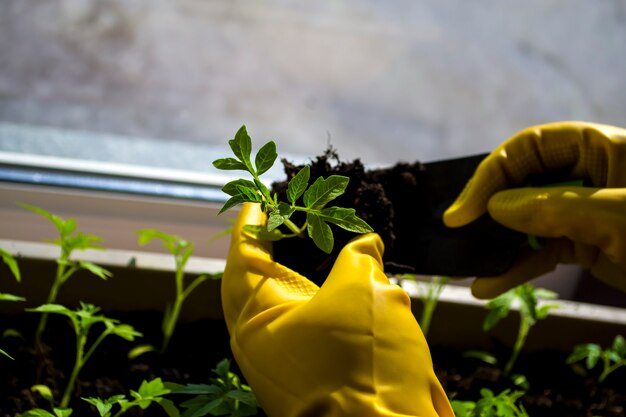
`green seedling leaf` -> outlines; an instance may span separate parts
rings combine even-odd
[[[256,173],[258,177],[269,170],[273,165],[278,155],[276,151],[276,145],[272,140],[263,146],[258,152],[255,158]]]
[[[251,391],[250,387],[241,383],[237,375],[230,371],[230,360],[224,359],[217,364],[213,372],[218,375],[218,378],[210,378],[214,385],[196,384],[190,384],[172,391],[177,394],[186,394],[197,395],[196,397],[182,403],[181,405],[187,409],[182,415],[184,417],[197,417],[204,416],[208,414],[215,415],[227,415],[233,417],[239,417],[256,415],[258,404],[254,395]]]
[[[276,229],[268,231],[266,227],[258,225],[245,225],[243,228],[244,233],[252,238],[257,239],[268,241],[276,241],[284,238],[285,236],[280,230]]]
[[[24,336],[18,330],[10,328],[4,330],[2,334],[2,338],[3,340],[11,337],[23,340],[25,340]]]
[[[373,229],[362,219],[356,216],[354,209],[335,207],[323,208],[318,215],[322,220],[336,225],[346,230],[357,233],[366,233],[373,232]]]
[[[619,357],[626,359],[626,341],[623,336],[619,335],[617,335],[614,340],[612,346],[613,351],[615,351]]]
[[[230,196],[234,196],[240,194],[238,187],[244,187],[252,189],[255,189],[256,186],[254,182],[249,180],[243,179],[238,179],[233,181],[229,182],[222,187],[222,191]]]
[[[586,363],[587,369],[592,369],[595,365],[600,357],[601,352],[602,350],[600,346],[596,344],[582,344],[575,347],[573,351],[566,360],[566,363],[571,364],[586,359]]]
[[[13,301],[11,302],[25,301],[26,299],[22,297],[10,294],[2,293],[0,293],[0,301]]]
[[[81,268],[87,270],[96,276],[104,280],[106,280],[111,277],[112,277],[112,273],[109,271],[91,262],[79,261],[78,263]]]
[[[213,161],[213,166],[218,169],[225,170],[241,170],[248,171],[246,165],[236,159],[232,158],[221,158]]]
[[[161,396],[172,392],[167,388],[165,386],[161,379],[162,378],[156,378],[150,381],[143,381],[139,388],[138,393],[141,398],[145,398]]]
[[[0,354],[1,354],[7,357],[12,360],[14,360],[14,358],[8,354],[8,353],[1,349],[0,350]]]
[[[270,232],[275,229],[286,221],[295,212],[295,208],[292,207],[285,203],[281,202],[275,210],[270,213],[267,225],[267,230]]]
[[[231,361],[229,359],[225,358],[219,362],[213,370],[216,374],[224,379],[228,378],[230,374],[230,365]]]
[[[19,417],[58,417],[58,415],[53,414],[45,410],[41,409],[31,409],[19,415]]]
[[[306,164],[291,180],[288,184],[287,195],[288,200],[293,206],[298,199],[302,196],[308,186],[310,175],[310,167]]]
[[[105,324],[110,333],[120,337],[128,341],[133,341],[137,337],[142,337],[143,334],[135,330],[132,326],[125,324],[115,324],[110,321],[106,321]]]
[[[244,124],[238,131],[235,136],[235,138],[229,141],[229,145],[234,154],[239,160],[245,164],[248,169],[252,172],[252,168],[250,158],[252,148],[251,139],[247,132],[246,126]]]
[[[526,391],[530,389],[530,384],[526,376],[522,374],[512,374],[510,378],[512,383],[516,386]]]
[[[491,354],[487,352],[478,350],[469,350],[465,352],[461,355],[465,358],[471,358],[476,359],[488,364],[496,366],[498,362],[497,358]]]
[[[451,404],[455,417],[474,417],[473,411],[476,405],[473,401],[466,401],[452,400]]]
[[[171,253],[175,254],[176,250],[177,242],[181,240],[178,236],[176,236],[163,232],[159,230],[151,229],[142,229],[137,232],[139,236],[138,239],[138,243],[140,246],[144,246],[148,244],[154,240],[154,239],[158,239],[162,241],[162,246]]]
[[[545,319],[548,315],[550,310],[557,309],[561,307],[557,304],[545,304],[538,308],[537,307],[536,315],[538,320]]]
[[[200,384],[188,384],[181,387],[173,392],[177,394],[183,394],[206,395],[221,395],[224,391],[216,385]]]
[[[73,412],[73,410],[69,408],[56,408],[56,406],[53,410],[56,417],[70,417]]]
[[[17,203],[18,206],[40,215],[46,218],[52,222],[59,232],[59,233],[63,235],[65,228],[65,220],[62,218],[51,213],[47,211],[42,208],[30,205],[23,203]]]
[[[250,406],[256,406],[257,403],[256,396],[251,392],[236,390],[232,390],[224,395],[229,398],[243,403]]]
[[[334,239],[332,231],[328,224],[324,222],[320,216],[312,213],[307,213],[307,231],[309,236],[320,249],[326,253],[330,253],[334,245]]]
[[[152,352],[157,350],[153,345],[145,344],[141,345],[139,345],[135,347],[130,350],[127,356],[129,360],[135,359],[140,356],[146,353]]]
[[[490,301],[486,305],[490,310],[483,324],[483,331],[490,331],[500,320],[508,315],[513,302],[515,298],[515,288],[504,293]]]
[[[61,240],[59,246],[66,246],[70,251],[75,250],[80,250],[93,249],[102,250],[103,247],[94,243],[103,241],[101,237],[93,235],[86,235],[81,232],[77,232],[74,236],[70,237],[71,236],[66,237],[65,240]]]
[[[70,316],[75,314],[73,312],[64,306],[59,304],[44,304],[34,308],[25,309],[28,311],[33,312],[52,313],[56,313]]]
[[[31,391],[37,393],[42,396],[41,397],[47,401],[53,403],[54,399],[51,389],[47,386],[46,385],[38,384],[39,385],[34,385],[31,387]]]
[[[230,198],[224,205],[220,210],[218,213],[218,215],[233,207],[244,203],[245,201],[246,200],[242,196],[238,194]]]
[[[114,405],[120,401],[125,400],[125,395],[115,395],[105,400],[98,398],[91,397],[87,398],[80,398],[92,405],[95,406],[101,417],[109,416]]]
[[[166,413],[169,417],[180,417],[180,413],[178,409],[175,405],[174,402],[168,399],[164,398],[161,398],[157,400],[156,401]]]
[[[332,175],[326,179],[319,177],[304,194],[303,200],[306,207],[314,209],[321,209],[328,203],[344,193],[350,178],[344,176]]]
[[[77,225],[75,219],[67,219],[64,223],[62,227],[64,228],[61,232],[62,235],[66,235],[67,236],[74,232],[76,229]]]
[[[184,402],[180,406],[189,409],[182,414],[182,417],[202,417],[210,414],[215,416],[226,415],[228,414],[229,408],[227,404],[225,404],[225,399],[221,397],[212,400],[207,396],[199,396],[195,398]]]
[[[254,203],[261,202],[262,198],[258,193],[256,189],[256,187],[252,188],[245,187],[240,185],[236,186],[240,196],[242,197],[245,202],[252,202]]]
[[[557,299],[559,294],[555,292],[544,288],[534,288],[534,293],[537,299],[544,300],[548,300]]]
[[[21,277],[19,268],[16,260],[13,255],[4,249],[0,248],[0,255],[3,261],[9,268],[16,281],[19,282],[21,281]]]
[[[266,186],[259,180],[255,178],[253,182],[259,191],[265,198],[266,199],[270,201],[272,200],[270,193]]]

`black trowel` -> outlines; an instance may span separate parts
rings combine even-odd
[[[397,237],[396,246],[411,249],[394,255],[394,260],[413,269],[412,273],[423,275],[437,275],[455,277],[466,277],[479,276],[483,277],[500,275],[512,266],[521,247],[527,240],[527,236],[523,234],[504,227],[493,220],[487,213],[470,224],[457,228],[449,228],[444,225],[442,218],[444,212],[455,200],[473,174],[478,165],[488,155],[483,154],[472,156],[423,164],[425,169],[425,194],[429,197],[424,203],[429,214],[425,216],[420,216],[416,223],[396,231]]]

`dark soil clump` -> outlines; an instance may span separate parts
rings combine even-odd
[[[349,162],[342,162],[335,151],[331,148],[311,162],[311,183],[319,176],[326,178],[331,175],[341,175],[349,177],[350,181],[344,194],[332,201],[329,205],[356,209],[357,215],[368,223],[381,237],[385,246],[385,270],[390,273],[410,272],[414,269],[410,265],[397,263],[394,259],[403,258],[399,254],[407,246],[403,244],[404,235],[397,231],[412,219],[427,216],[426,194],[423,188],[424,168],[420,162],[396,164],[393,168],[366,170],[359,159]],[[319,250],[310,239],[287,239],[273,243],[275,260],[288,266],[320,285],[325,280],[340,250],[357,235],[332,226],[335,242],[332,254],[327,254]],[[280,200],[286,201],[287,182],[302,168],[283,159],[287,181],[273,184],[272,191],[278,193]],[[305,220],[301,213],[295,213],[292,218],[298,224],[303,224]]]

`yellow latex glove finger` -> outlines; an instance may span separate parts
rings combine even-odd
[[[527,188],[503,191],[495,194],[489,201],[488,208],[490,215],[501,224],[527,234],[559,239],[549,240],[547,246],[537,251],[529,250],[522,254],[511,269],[500,277],[475,280],[472,291],[478,298],[490,298],[529,279],[546,273],[554,269],[558,263],[570,264],[575,263],[589,269],[594,276],[619,289],[626,291],[626,188],[617,188],[556,187],[552,188]]]
[[[523,186],[528,175],[564,169],[568,170],[572,178],[588,178],[594,187],[626,187],[626,130],[611,126],[581,122],[558,122],[531,127],[520,132],[506,141],[492,152],[479,166],[474,175],[458,198],[444,213],[444,223],[450,227],[459,227],[471,222],[486,212],[488,202],[495,193],[509,188]]]
[[[626,185],[626,130],[611,126],[578,122],[559,122],[529,128],[512,137],[495,150],[480,164],[471,180],[458,198],[444,214],[444,222],[451,227],[463,226],[488,211],[493,218],[504,225],[527,234],[552,238],[566,237],[552,243],[547,247],[535,253],[530,252],[522,254],[513,267],[500,277],[475,280],[473,293],[480,298],[490,298],[511,287],[553,270],[558,263],[577,263],[589,268],[595,276],[615,287],[626,290],[623,234],[626,230],[623,226],[625,214],[623,203],[624,189]],[[527,176],[556,170],[567,171],[571,178],[588,178],[595,187],[607,187],[602,189],[533,188],[502,191],[509,188],[523,185]]]
[[[428,346],[410,309],[410,300],[401,288],[390,284],[382,269],[382,243],[377,234],[364,235],[350,242],[341,252],[324,285],[320,289],[304,277],[273,261],[271,257],[271,245],[243,236],[242,227],[246,224],[260,224],[265,220],[257,204],[245,204],[235,226],[229,255],[222,282],[222,301],[234,356],[266,413],[271,417],[422,416],[454,416],[445,394],[434,373]]]

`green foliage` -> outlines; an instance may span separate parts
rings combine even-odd
[[[0,249],[0,256],[2,257],[2,261],[8,266],[12,274],[18,283],[21,281],[21,276],[18,264],[16,260],[11,253],[1,248]]]
[[[587,370],[593,369],[602,359],[602,371],[598,378],[598,382],[603,382],[607,376],[619,368],[626,365],[626,341],[622,335],[617,335],[614,340],[611,346],[603,350],[599,344],[585,344],[577,345],[566,361],[569,365],[584,360]]]
[[[175,284],[176,292],[174,302],[166,307],[162,324],[163,340],[161,351],[165,351],[175,330],[183,303],[196,287],[208,279],[217,279],[221,278],[221,274],[203,274],[195,278],[192,282],[185,286],[184,279],[184,270],[187,263],[194,250],[194,246],[192,242],[185,240],[180,237],[152,229],[143,229],[138,232],[139,236],[138,243],[143,246],[156,239],[161,241],[163,247],[174,256],[175,262]]]
[[[483,331],[490,331],[499,321],[507,316],[515,303],[519,306],[520,318],[520,325],[516,341],[510,358],[504,368],[504,374],[509,375],[524,345],[530,329],[539,320],[546,318],[550,310],[559,307],[555,304],[544,304],[539,307],[539,300],[548,300],[557,298],[557,294],[546,289],[536,288],[530,284],[526,283],[514,288],[489,301],[486,306],[490,310],[483,323]]]
[[[186,410],[181,417],[200,417],[208,415],[217,416],[243,417],[256,415],[258,406],[256,398],[248,385],[242,384],[237,375],[230,371],[230,362],[227,358],[218,363],[213,372],[217,374],[217,378],[210,378],[211,384],[188,384],[176,390],[175,394],[189,394],[197,396],[181,404]]]
[[[441,293],[449,281],[449,277],[437,276],[433,276],[429,282],[419,282],[418,291],[418,296],[424,305],[418,322],[425,337],[427,337],[429,330],[431,321]],[[412,274],[405,274],[398,277],[401,279],[416,281],[416,275]]]
[[[75,363],[62,398],[60,404],[60,408],[66,408],[69,404],[74,387],[76,379],[80,371],[96,349],[107,336],[112,335],[120,337],[128,341],[134,341],[135,337],[139,337],[143,335],[135,330],[132,326],[126,324],[122,324],[118,321],[97,313],[99,312],[99,308],[90,304],[81,303],[81,307],[75,311],[70,310],[64,306],[57,304],[45,304],[33,309],[28,309],[25,311],[63,315],[69,318],[72,324],[76,338],[76,352]],[[91,328],[96,324],[102,324],[103,328],[92,343],[88,350],[87,344]]]
[[[48,295],[47,304],[55,304],[59,289],[76,272],[80,270],[86,270],[98,277],[105,280],[111,277],[111,273],[103,268],[90,262],[70,260],[70,257],[75,250],[98,249],[104,249],[97,243],[103,240],[99,237],[94,235],[88,235],[76,230],[77,225],[74,219],[64,219],[38,207],[20,203],[19,206],[38,214],[46,218],[52,222],[58,231],[59,237],[52,242],[61,248],[61,252],[57,262],[57,269],[55,279]],[[42,334],[45,329],[48,315],[44,313],[41,317],[36,333],[36,338],[38,342]]]
[[[131,408],[138,407],[143,410],[154,404],[158,404],[166,413],[170,417],[179,417],[180,413],[172,401],[163,397],[173,392],[175,385],[162,382],[161,378],[157,378],[149,382],[144,380],[137,391],[130,390],[130,398],[124,395],[115,395],[105,400],[103,399],[91,397],[82,399],[95,407],[101,417],[117,417],[122,415]],[[117,408],[117,412],[113,413],[113,408]]]
[[[331,252],[334,245],[334,238],[329,223],[355,233],[366,233],[374,230],[356,215],[353,209],[334,207],[326,207],[326,205],[344,193],[349,181],[349,177],[334,175],[327,178],[319,177],[309,187],[310,167],[305,165],[289,182],[287,192],[288,203],[277,201],[277,195],[271,196],[269,190],[260,180],[260,175],[270,169],[277,158],[276,145],[271,141],[262,146],[256,155],[254,165],[250,161],[252,145],[245,126],[242,126],[229,144],[236,158],[224,158],[215,160],[213,164],[216,168],[224,170],[245,170],[251,175],[253,180],[239,179],[227,183],[222,189],[230,198],[221,209],[220,213],[244,202],[259,203],[263,211],[269,215],[266,227],[246,226],[243,231],[257,238],[274,241],[287,237],[300,236],[306,231],[308,235],[320,249],[327,253]],[[300,228],[289,219],[296,210],[306,213],[306,221]],[[285,234],[277,228],[283,224],[292,232]],[[296,205],[301,197],[303,205]]]
[[[17,417],[70,417],[73,410],[69,408],[53,408],[53,413],[47,411],[43,409],[33,409],[29,410],[21,414]]]
[[[8,267],[17,282],[21,282],[21,276],[18,264],[12,254],[1,248],[0,249],[0,255],[3,261]],[[4,293],[0,293],[0,301],[25,301],[24,297],[21,297],[11,294]],[[11,359],[13,359],[8,353],[1,349],[0,350],[0,355],[3,355]]]
[[[522,404],[518,404],[518,399],[525,394],[520,391],[510,392],[510,390],[505,390],[496,396],[491,390],[484,388],[480,390],[481,398],[478,402],[452,400],[451,404],[456,417],[529,417]]]
[[[19,282],[21,281],[21,275],[19,267],[17,262],[13,255],[4,249],[0,248],[0,255],[3,261],[8,267],[16,281]],[[15,295],[4,293],[0,293],[0,301],[24,301],[25,299],[21,297]],[[0,349],[0,353],[4,353],[1,351]]]

